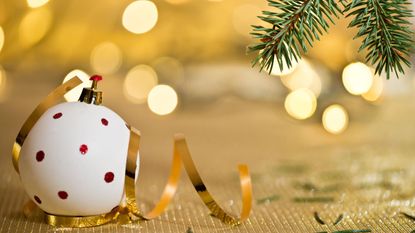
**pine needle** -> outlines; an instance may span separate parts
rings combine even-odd
[[[273,7],[276,11],[263,11],[260,19],[270,24],[270,27],[254,26],[251,35],[260,42],[248,47],[248,52],[258,52],[258,56],[253,61],[253,66],[258,64],[261,70],[265,69],[270,73],[276,61],[281,71],[285,65],[290,68],[294,60],[298,61],[301,57],[301,53],[307,53],[308,46],[312,47],[315,40],[319,40],[321,35],[328,31],[329,23],[334,23],[334,19],[342,15],[353,18],[349,26],[358,28],[358,32],[355,38],[364,38],[359,50],[367,50],[366,62],[376,66],[376,74],[386,73],[388,79],[393,71],[399,78],[399,73],[404,73],[403,65],[410,66],[409,57],[412,51],[414,42],[412,38],[413,32],[410,28],[411,23],[407,20],[412,16],[409,0],[292,0],[267,0],[269,6]]]
[[[345,9],[346,17],[353,18],[348,27],[357,27],[359,30],[355,37],[364,39],[358,51],[367,49],[366,62],[376,66],[376,73],[380,75],[382,72],[386,72],[387,79],[389,79],[392,72],[399,78],[399,73],[405,73],[402,64],[410,67],[409,56],[413,49],[414,42],[412,39],[413,33],[410,28],[411,23],[407,20],[412,16],[412,12],[409,8],[410,4],[408,0],[355,0],[345,5]]]

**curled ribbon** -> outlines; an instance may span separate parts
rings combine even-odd
[[[12,159],[14,167],[17,173],[19,173],[18,161],[20,156],[20,151],[26,138],[31,130],[35,124],[47,109],[55,105],[60,102],[61,97],[68,92],[73,89],[82,83],[82,82],[79,78],[75,76],[75,77],[64,83],[59,86],[48,95],[35,109],[27,119],[20,130],[16,139],[13,146],[12,155]]]
[[[232,216],[223,210],[207,189],[196,168],[189,151],[185,138],[183,134],[175,134],[174,141],[173,159],[169,176],[167,183],[158,202],[152,210],[145,214],[141,213],[137,205],[135,184],[136,180],[136,163],[141,136],[138,130],[128,125],[130,131],[130,135],[126,169],[125,188],[125,203],[121,203],[117,208],[113,209],[110,213],[93,216],[60,216],[46,213],[46,222],[52,226],[63,227],[89,227],[102,225],[111,222],[116,222],[120,224],[124,224],[133,222],[139,219],[149,220],[160,216],[165,210],[174,196],[177,190],[180,177],[182,163],[195,189],[204,203],[210,210],[212,215],[216,217],[225,223],[234,226],[239,224],[248,218],[252,207],[252,186],[248,168],[246,165],[238,165],[242,195],[242,207],[241,214],[239,218]],[[24,123],[18,135],[14,144],[12,154],[14,169],[19,173],[18,162],[21,148],[28,134],[35,124],[47,109],[57,104],[63,95],[82,83],[82,82],[77,76],[60,85],[45,98],[36,108]],[[25,206],[24,211],[27,216],[35,209],[35,204],[30,200]]]

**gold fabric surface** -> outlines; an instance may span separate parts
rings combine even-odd
[[[415,230],[415,171],[414,167],[415,133],[413,95],[388,99],[380,106],[350,104],[351,111],[362,115],[351,115],[352,124],[344,134],[337,136],[330,135],[316,125],[318,120],[300,123],[288,118],[283,110],[273,104],[248,102],[235,98],[228,98],[203,106],[187,106],[164,118],[152,115],[145,106],[137,106],[127,103],[114,85],[105,91],[104,104],[114,110],[141,132],[140,158],[141,164],[138,179],[138,199],[144,212],[149,209],[159,197],[168,176],[171,160],[172,136],[179,131],[185,134],[189,148],[206,185],[218,201],[227,212],[236,213],[242,208],[238,178],[234,169],[236,164],[245,163],[250,167],[254,196],[252,213],[247,221],[236,227],[225,225],[219,220],[209,215],[209,211],[200,200],[189,179],[183,174],[180,180],[178,192],[165,212],[159,218],[122,226],[114,224],[82,229],[56,228],[46,225],[40,212],[28,218],[24,217],[22,208],[27,199],[17,174],[14,170],[10,154],[15,136],[23,122],[37,104],[56,84],[37,82],[30,86],[20,86],[23,82],[18,79],[11,81],[15,94],[14,98],[0,104],[0,124],[2,131],[0,146],[0,232],[181,232],[352,232],[356,230],[376,232],[410,232]]]

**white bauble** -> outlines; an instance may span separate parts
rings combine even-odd
[[[21,179],[26,191],[32,200],[44,211],[51,214],[69,216],[85,216],[103,214],[109,212],[120,203],[123,195],[126,163],[130,132],[122,118],[109,109],[103,106],[78,102],[71,102],[57,105],[51,108],[44,113],[29,133],[21,150],[19,165]]]

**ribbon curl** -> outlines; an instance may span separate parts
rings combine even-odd
[[[173,158],[169,177],[161,196],[159,200],[153,209],[147,213],[143,214],[139,209],[136,200],[136,191],[135,187],[136,179],[136,163],[140,142],[140,132],[131,126],[127,125],[130,131],[130,136],[126,168],[125,189],[125,202],[113,209],[110,213],[93,216],[61,216],[45,213],[45,221],[50,225],[60,227],[90,227],[97,226],[112,222],[120,224],[125,224],[134,222],[140,219],[147,220],[153,219],[159,217],[165,210],[174,196],[177,190],[180,177],[182,162],[186,172],[200,198],[211,212],[211,214],[225,223],[233,226],[238,225],[249,217],[252,205],[252,186],[249,171],[247,165],[238,165],[242,195],[242,210],[239,218],[231,215],[224,211],[213,197],[208,190],[195,166],[183,134],[175,134],[174,141]],[[30,115],[23,125],[19,133],[13,146],[12,157],[15,170],[19,173],[18,162],[21,148],[29,132],[47,109],[59,103],[62,96],[83,82],[77,76],[60,85],[43,100]],[[25,205],[24,212],[27,215],[34,211],[35,205],[31,200]]]
[[[20,156],[20,152],[24,142],[30,131],[42,115],[51,107],[59,103],[61,98],[68,92],[76,87],[82,83],[81,79],[76,76],[64,83],[59,86],[54,90],[44,99],[39,104],[27,119],[21,128],[15,141],[13,146],[12,155],[12,159],[14,167],[17,173],[19,173],[19,169],[18,162]]]

